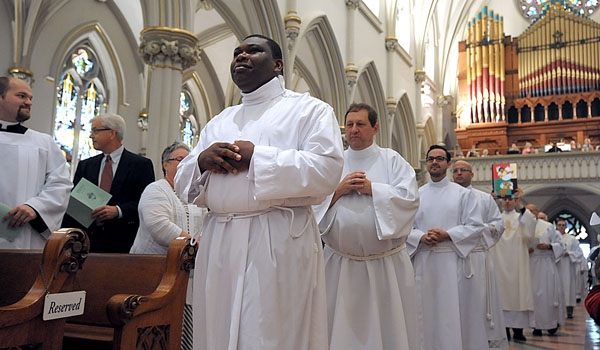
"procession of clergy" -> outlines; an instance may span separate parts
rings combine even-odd
[[[289,157],[284,163],[308,162],[327,178],[323,159],[273,153],[257,143],[274,141],[256,138],[251,170],[225,165],[222,171],[202,165],[200,153],[204,148],[243,159],[246,155],[244,141],[216,145],[209,139],[226,129],[213,128],[201,133],[201,144],[186,158],[163,157],[163,167],[170,162],[182,162],[172,185],[184,202],[221,201],[228,210],[212,207],[202,234],[202,244],[217,245],[225,255],[218,258],[244,270],[243,288],[233,279],[220,287],[233,289],[225,295],[207,294],[194,301],[194,308],[207,308],[205,320],[194,314],[194,348],[218,349],[221,337],[232,348],[252,348],[247,344],[263,344],[263,349],[291,348],[300,349],[508,349],[508,340],[526,341],[523,329],[534,328],[533,336],[545,331],[560,335],[559,327],[572,313],[576,300],[584,297],[583,280],[587,265],[576,238],[566,233],[566,222],[558,219],[556,228],[532,205],[523,206],[518,190],[514,196],[499,198],[471,187],[472,167],[464,159],[453,162],[450,153],[442,146],[432,145],[425,156],[430,180],[419,189],[412,166],[395,151],[379,147],[373,140],[379,129],[376,112],[367,104],[352,104],[344,117],[349,148],[343,152],[343,169],[340,179],[326,179],[338,183],[333,193],[301,192],[286,183],[321,185],[317,172],[298,174],[296,167],[285,167],[289,176],[265,177],[272,169],[263,165],[275,157]],[[32,94],[28,84],[13,78],[2,78],[0,110],[0,162],[17,166],[19,175],[0,181],[0,201],[8,206],[2,220],[17,234],[0,238],[0,248],[41,249],[51,230],[61,226],[72,185],[63,156],[51,137],[20,125],[29,118]],[[121,203],[111,203],[93,211],[92,240],[139,223],[137,204],[145,187],[155,179],[150,161],[123,149],[120,116],[99,116],[92,121],[94,146],[105,153],[80,163],[75,178],[87,177],[98,186],[109,176],[109,192],[126,196]],[[329,153],[335,162],[342,143],[332,111],[316,101],[285,90],[281,78],[272,76],[262,85],[243,95],[249,111],[257,115],[270,113],[260,105],[269,95],[290,98],[290,109],[297,102],[319,114],[318,125],[305,125],[302,118],[288,120],[301,138],[309,134],[311,142],[298,142],[315,153]],[[242,222],[250,243],[265,215],[278,226],[245,247],[237,247],[235,239],[219,242],[219,235],[226,237]],[[97,245],[92,242],[91,251],[128,252],[136,235],[127,237],[112,235]],[[272,253],[311,259],[313,265],[291,268],[275,255],[252,254],[255,244],[272,245]],[[324,247],[313,242],[309,250],[293,251],[293,241],[310,240],[307,228],[317,224]],[[272,327],[289,324],[290,318],[306,325],[298,334],[267,333],[265,323]],[[270,262],[290,269],[265,283],[262,272]],[[115,190],[116,182],[128,163],[137,165],[131,169],[134,182]],[[196,267],[215,264],[207,248],[199,252]],[[227,299],[235,310],[211,310],[211,300]],[[253,194],[264,199],[255,211],[232,210],[251,203]],[[243,114],[224,115],[232,123],[258,123],[257,119],[239,120]],[[289,199],[276,200],[263,195],[270,191],[284,191]],[[219,278],[215,271],[196,274],[195,279]],[[236,324],[228,318],[236,313],[243,316]],[[231,183],[240,168],[246,175]],[[289,294],[300,300],[297,306],[286,298]],[[271,309],[278,314],[275,321],[268,321]],[[208,286],[194,284],[194,292],[204,290]],[[276,124],[267,124],[255,127],[266,130]],[[202,191],[210,183],[213,191]],[[206,346],[195,344],[199,340],[207,342]],[[337,176],[335,167],[328,168]]]

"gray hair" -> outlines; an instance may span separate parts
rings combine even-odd
[[[101,122],[102,126],[109,129],[115,130],[117,137],[121,140],[123,140],[126,129],[126,124],[124,119],[120,115],[114,114],[104,114],[95,117],[91,119],[90,124],[97,120]]]
[[[161,158],[161,166],[163,171],[163,175],[166,175],[166,171],[162,165],[162,163],[168,161],[174,151],[181,148],[187,150],[188,152],[190,151],[189,147],[185,144],[175,141],[177,142],[174,142],[163,150]]]

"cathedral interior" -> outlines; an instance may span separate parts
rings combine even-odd
[[[594,245],[598,242],[589,222],[592,212],[600,212],[600,166],[597,147],[600,143],[600,21],[598,1],[368,0],[305,1],[293,0],[77,0],[16,0],[0,2],[1,46],[0,71],[31,81],[35,98],[28,127],[54,136],[74,171],[78,161],[95,154],[88,137],[91,117],[103,113],[118,113],[126,119],[128,128],[123,142],[127,148],[152,159],[157,167],[161,149],[176,139],[193,147],[203,126],[223,108],[240,103],[241,95],[231,80],[228,67],[234,47],[248,34],[259,33],[274,38],[283,48],[286,88],[309,93],[332,105],[341,126],[346,107],[353,102],[366,102],[378,110],[380,127],[375,142],[398,151],[416,170],[419,183],[426,183],[425,153],[430,145],[443,144],[451,150],[489,152],[490,156],[469,158],[475,173],[474,186],[490,192],[493,163],[516,164],[524,201],[536,204],[553,221],[560,217],[569,219],[569,231],[583,243]],[[513,142],[521,149],[530,144],[531,154],[509,154],[508,149]],[[554,144],[564,148],[565,152],[545,153]]]

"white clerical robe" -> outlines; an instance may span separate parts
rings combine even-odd
[[[546,330],[555,328],[563,324],[566,316],[563,288],[556,261],[563,254],[564,250],[561,237],[552,224],[544,220],[538,219],[536,224],[535,237],[530,246],[533,250],[530,254],[530,265],[531,273],[535,315],[535,324],[537,329]],[[543,243],[550,244],[551,250],[542,250],[537,248],[537,243]]]
[[[412,264],[406,249],[406,239],[411,230],[419,204],[418,186],[413,168],[394,150],[379,147],[374,142],[369,148],[357,151],[351,149],[345,150],[343,178],[354,171],[364,171],[371,182],[372,196],[353,191],[339,198],[328,211],[319,224],[326,246],[324,250],[330,349],[358,350],[367,349],[377,350],[392,349],[422,349],[420,331],[417,322],[416,292]],[[325,200],[322,205],[329,206],[330,200]]]
[[[565,302],[566,306],[575,306],[578,292],[580,288],[580,284],[577,283],[578,281],[577,275],[580,274],[581,259],[584,259],[583,254],[579,246],[579,242],[577,238],[567,233],[561,235],[562,241],[565,248],[565,251],[558,262],[558,267],[563,286],[563,290],[565,297]]]
[[[514,211],[502,213],[506,228],[502,237],[490,251],[494,259],[497,274],[500,293],[504,312],[505,327],[516,328],[535,327],[533,298],[528,247],[529,241],[533,239],[535,232],[536,218],[527,208],[522,215]]]
[[[413,258],[419,310],[418,317],[423,328],[424,348],[429,350],[446,349],[467,349],[480,350],[489,347],[485,325],[485,289],[481,288],[485,283],[485,260],[484,249],[479,244],[484,229],[477,201],[471,191],[445,178],[438,182],[430,181],[419,189],[421,200],[413,228],[407,241],[409,252]],[[451,239],[430,247],[420,242],[421,237],[435,227],[449,232]]]
[[[52,232],[60,227],[68,203],[70,192],[73,186],[69,174],[65,158],[51,136],[27,128],[26,133],[16,133],[4,131],[0,131],[0,163],[4,168],[4,175],[0,181],[0,202],[5,204],[12,209],[16,205],[26,204],[33,207],[48,228],[42,232],[38,232],[29,223],[17,229],[18,234],[13,241],[0,238],[0,249],[43,249],[48,238]]]
[[[486,284],[482,287],[486,292],[485,317],[486,321],[485,323],[488,340],[489,349],[508,349],[508,341],[505,330],[503,312],[502,306],[494,263],[489,250],[492,247],[499,241],[505,229],[505,225],[496,202],[489,192],[487,193],[469,186],[477,200],[485,228],[482,232],[480,244],[485,250],[485,279],[479,279]]]
[[[269,349],[319,350],[328,348],[323,251],[317,225],[311,207],[322,202],[337,187],[343,167],[342,143],[338,124],[331,106],[306,94],[298,94],[283,88],[283,77],[277,77],[251,93],[243,94],[242,104],[228,108],[211,120],[201,132],[198,145],[180,164],[175,181],[175,189],[183,199],[210,210],[205,220],[202,237],[196,261],[194,281],[194,350]],[[197,163],[198,155],[214,142],[232,142],[236,140],[249,140],[255,145],[249,171],[232,174],[201,173]]]

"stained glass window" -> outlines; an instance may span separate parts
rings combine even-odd
[[[62,149],[73,173],[79,160],[85,159],[99,153],[94,150],[89,136],[91,129],[90,119],[104,112],[105,108],[104,102],[106,94],[103,89],[104,85],[101,80],[102,75],[97,62],[91,50],[85,47],[78,47],[64,61],[64,69],[57,85],[55,117],[54,122],[54,139]]]
[[[543,12],[545,7],[551,3],[556,3],[556,0],[519,0],[520,6],[524,17],[533,21]],[[587,16],[591,16],[600,4],[600,0],[589,0],[585,1],[577,0],[564,0],[559,2],[564,4],[575,12]]]
[[[179,110],[180,124],[181,142],[187,145],[191,148],[195,146],[197,139],[198,129],[195,118],[195,109],[192,98],[188,90],[184,89],[180,94],[180,106]]]

